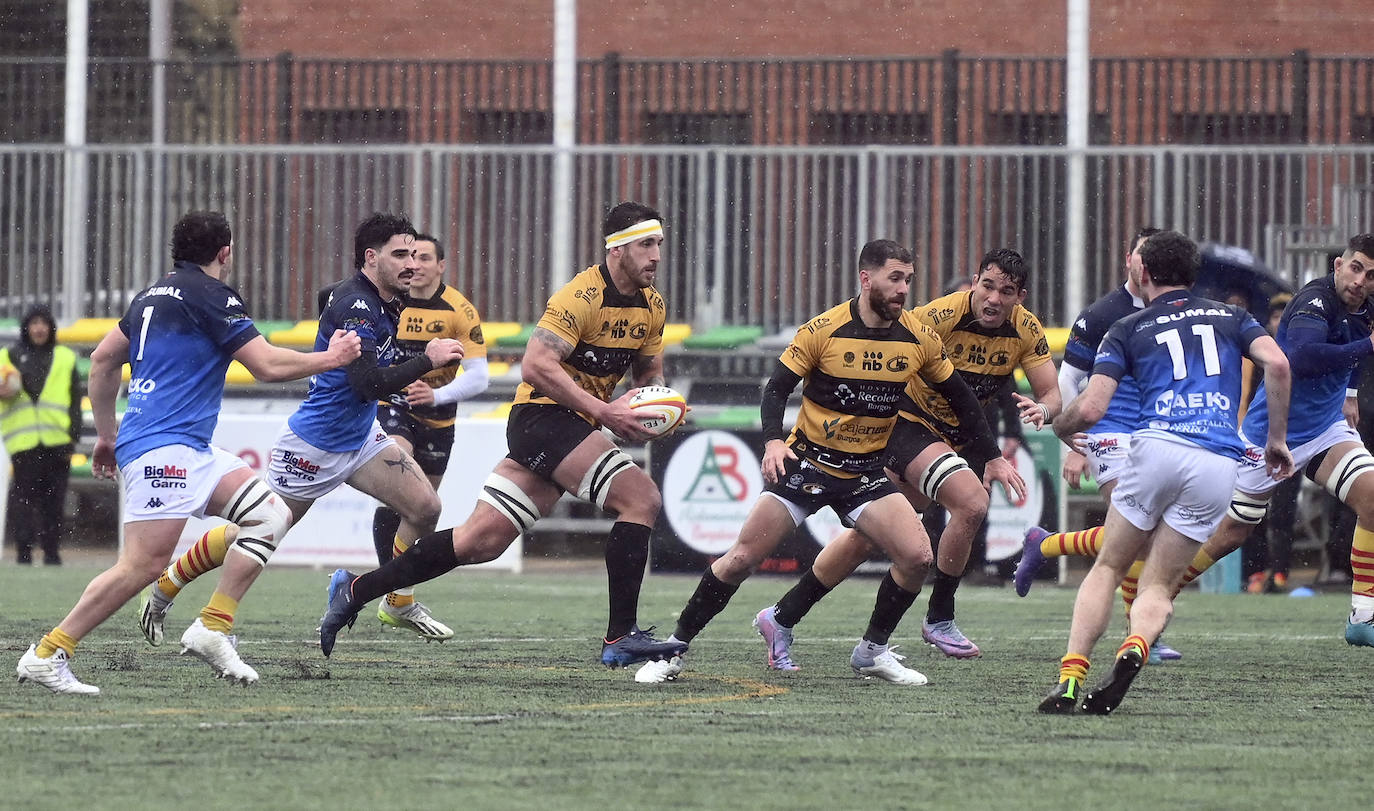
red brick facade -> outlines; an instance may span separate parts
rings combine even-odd
[[[950,47],[969,55],[1050,56],[1064,53],[1067,0],[790,0],[786,2],[715,0],[673,3],[626,0],[579,0],[578,54],[591,59],[613,51],[630,58],[881,56],[935,55]],[[239,0],[240,46],[244,57],[262,57],[288,51],[299,57],[414,59],[544,59],[551,53],[553,0],[391,0],[381,4],[351,0]],[[1374,21],[1368,0],[1091,0],[1091,50],[1094,56],[1264,56],[1306,49],[1316,56],[1368,56]]]

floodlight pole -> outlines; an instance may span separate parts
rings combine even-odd
[[[159,248],[168,239],[164,230],[165,206],[165,149],[167,130],[167,104],[166,73],[171,51],[171,0],[150,0],[149,55],[152,69],[150,141],[153,147],[149,152],[150,165],[149,220],[141,224],[140,233],[150,235],[146,267],[151,277],[156,278],[162,274],[162,261]],[[234,212],[226,212],[231,218]]]
[[[88,166],[85,148],[88,61],[88,37],[89,17],[88,0],[67,0],[67,56],[65,70],[64,150],[62,241],[61,249],[63,274],[62,294],[58,303],[59,320],[71,321],[82,316],[82,294],[85,287],[84,272],[86,265],[86,222],[88,218]]]
[[[1086,302],[1086,212],[1087,200],[1086,177],[1086,149],[1088,145],[1089,81],[1089,0],[1067,0],[1066,107],[1066,144],[1068,151],[1067,217],[1065,235],[1066,278],[1065,319],[1074,318]]]
[[[560,287],[571,279],[573,270],[572,243],[573,147],[576,141],[576,119],[575,108],[577,59],[576,54],[576,0],[554,0],[553,115],[554,170],[552,184],[552,230],[550,250],[551,282],[554,287]]]

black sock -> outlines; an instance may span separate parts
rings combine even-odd
[[[627,633],[635,626],[637,619],[637,606],[648,556],[648,543],[652,528],[636,523],[617,521],[613,526],[606,542],[605,551],[605,563],[608,577],[609,613],[606,640],[615,640]]]
[[[915,592],[907,591],[897,584],[889,570],[885,575],[879,587],[874,607],[864,639],[878,645],[886,645],[893,631],[919,594],[919,590]]]
[[[955,613],[955,593],[961,581],[961,577],[944,573],[936,567],[932,577],[932,589],[929,601],[926,619],[930,624],[954,619]]]
[[[726,606],[740,586],[720,581],[708,567],[702,577],[694,593],[688,601],[679,618],[674,635],[680,641],[689,642]]]
[[[378,557],[379,565],[383,565],[392,559],[394,550],[394,543],[401,521],[399,514],[385,506],[380,506],[375,510],[372,530],[375,549]]]
[[[453,531],[449,529],[436,532],[421,538],[401,555],[396,557],[381,567],[354,580],[352,592],[355,603],[359,605],[391,592],[433,579],[457,567],[458,562],[453,545]]]
[[[804,618],[811,608],[830,592],[831,588],[824,585],[816,578],[813,569],[808,569],[797,583],[778,601],[773,620],[785,627],[793,627]]]

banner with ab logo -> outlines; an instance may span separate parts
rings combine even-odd
[[[699,571],[734,545],[745,519],[764,489],[760,465],[763,438],[758,430],[683,430],[650,444],[650,472],[662,492],[663,508],[651,542],[651,568],[655,571]],[[761,567],[761,571],[798,572],[808,567],[821,547],[804,528],[790,535]]]

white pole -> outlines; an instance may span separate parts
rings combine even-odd
[[[570,280],[573,274],[572,239],[573,149],[576,139],[576,121],[575,106],[577,58],[576,51],[576,27],[577,23],[576,0],[554,0],[553,110],[554,174],[552,184],[552,232],[550,256],[552,285],[557,288]]]
[[[146,257],[140,257],[151,279],[162,275],[164,260],[160,249],[167,239],[164,225],[165,213],[165,152],[162,148],[166,144],[167,126],[167,106],[166,71],[171,52],[171,0],[150,0],[149,55],[152,66],[151,103],[152,107],[150,140],[154,148],[150,152],[149,220],[142,225],[149,237]]]
[[[82,316],[82,293],[85,286],[87,197],[87,156],[85,150],[88,56],[88,0],[68,0],[67,51],[65,79],[64,143],[66,148],[64,163],[64,205],[62,249],[64,279],[62,296],[58,308],[58,318],[69,322]]]
[[[1084,306],[1086,299],[1086,209],[1087,203],[1085,150],[1088,145],[1089,81],[1089,0],[1067,0],[1068,23],[1067,29],[1066,80],[1066,144],[1069,150],[1067,212],[1065,239],[1066,253],[1066,278],[1065,319],[1073,318]]]

